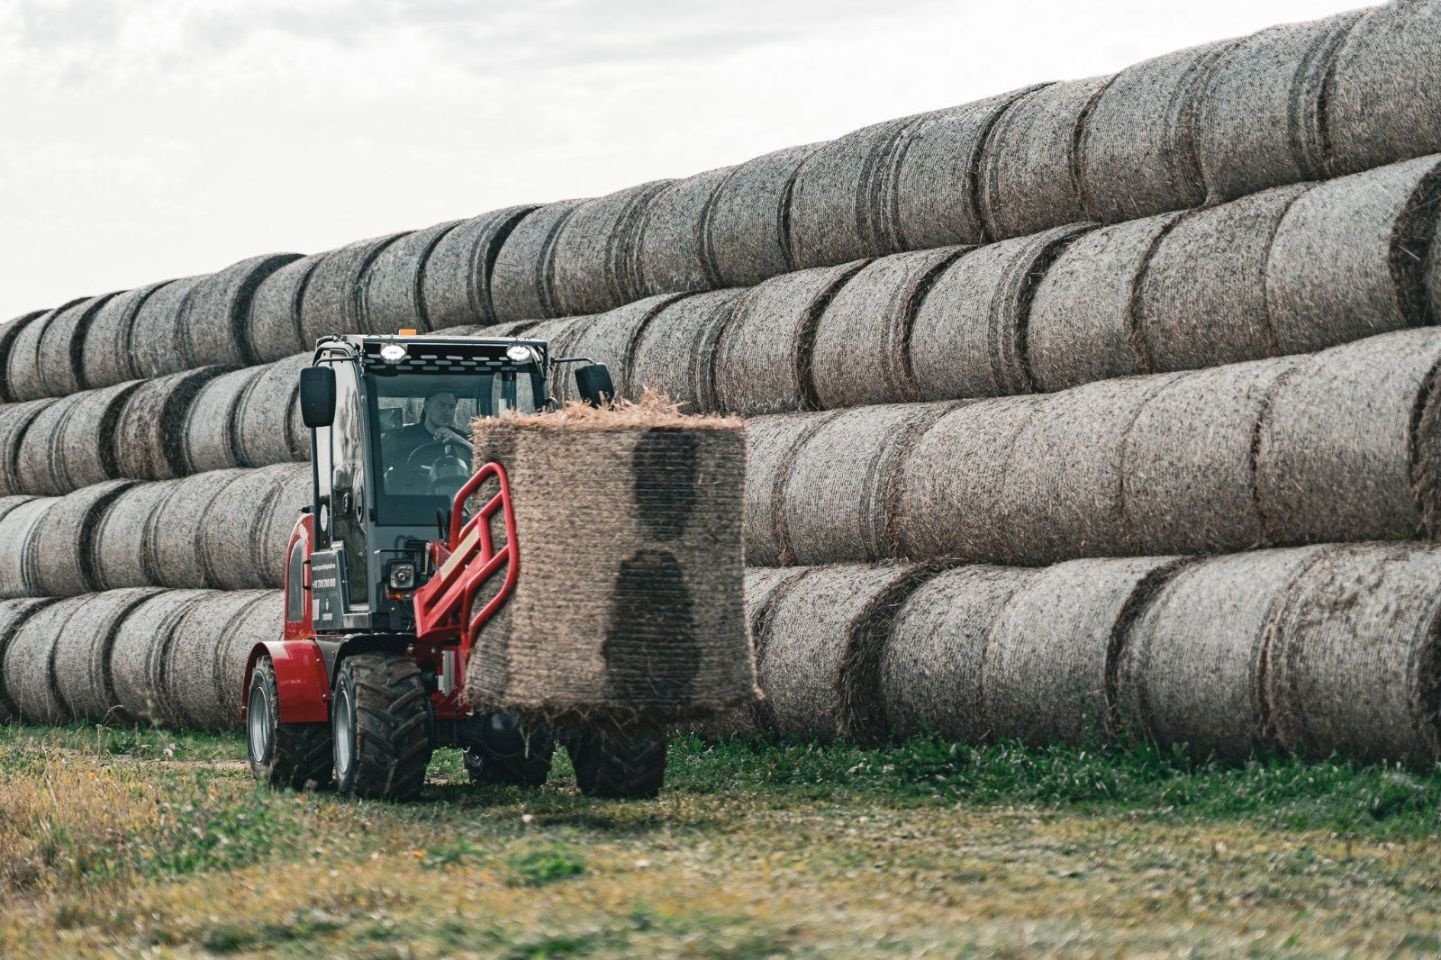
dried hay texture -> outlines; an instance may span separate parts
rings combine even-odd
[[[160,700],[171,712],[163,718],[176,726],[212,730],[225,730],[240,727],[241,696],[226,697],[226,693],[239,684],[230,682],[227,636],[239,626],[249,609],[268,596],[265,592],[237,591],[210,594],[193,602],[173,627],[160,676],[164,688]]]
[[[86,302],[86,297],[69,301],[21,324],[10,335],[4,357],[6,369],[6,391],[8,401],[23,401],[43,398],[49,395],[46,391],[41,371],[41,346],[49,324],[71,309]]]
[[[305,340],[301,326],[301,305],[305,288],[313,271],[324,255],[306,256],[288,263],[267,276],[256,289],[250,301],[249,315],[244,329],[246,348],[258,363],[273,362],[303,351],[308,353],[314,349],[314,343]]]
[[[1088,219],[1111,224],[1200,205],[1206,197],[1196,146],[1195,125],[1200,92],[1211,67],[1236,41],[1226,40],[1171,53],[1130,66],[1116,76],[1093,105],[1084,122],[1079,143],[1079,177]]]
[[[112,648],[121,622],[140,604],[160,591],[151,588],[110,591],[77,598],[76,608],[69,618],[62,633],[57,637],[53,657],[54,687],[69,716],[74,719],[102,723],[123,719],[123,715],[110,673]]]
[[[23,485],[19,468],[19,459],[26,435],[31,425],[43,411],[60,402],[57,398],[0,405],[0,494],[9,495],[23,493]]]
[[[90,486],[60,498],[44,511],[23,542],[1,541],[7,550],[19,550],[23,553],[22,576],[30,594],[41,596],[71,596],[93,592],[101,588],[98,572],[97,531],[106,513],[118,496],[136,483],[130,480],[112,480]]]
[[[1309,547],[1221,556],[1188,566],[1175,573],[1138,615],[1121,643],[1116,672],[1116,700],[1121,728],[1169,747],[1184,745],[1200,758],[1214,755],[1229,761],[1245,761],[1256,749],[1270,746],[1269,720],[1264,690],[1269,641],[1279,608],[1288,587],[1330,547]]]
[[[238,463],[244,466],[262,466],[290,461],[307,461],[310,453],[310,433],[299,418],[298,392],[300,370],[310,365],[312,354],[303,352],[261,368],[241,397],[235,409],[233,435]]]
[[[1195,123],[1196,148],[1210,203],[1216,203],[1277,186],[1327,177],[1329,164],[1325,110],[1326,82],[1338,48],[1361,14],[1350,12],[1315,21],[1280,25],[1241,39],[1215,61],[1199,100]]]
[[[1273,237],[1288,208],[1312,185],[1293,185],[1269,190],[1216,207],[1194,211],[1183,216],[1160,238],[1143,267],[1131,307],[1131,323],[1155,371],[1173,371],[1245,361],[1280,354],[1281,350],[1272,329],[1266,293],[1266,270]]]
[[[131,349],[131,335],[136,316],[146,300],[166,283],[161,282],[118,293],[101,305],[92,318],[81,348],[82,383],[92,388],[114,385],[141,378],[141,374],[134,364]]]
[[[758,417],[747,422],[747,461],[743,502],[742,536],[746,563],[749,567],[788,565],[795,561],[783,551],[787,540],[784,530],[785,521],[781,492],[801,447],[819,430],[840,412],[827,412]]]
[[[1434,545],[1367,545],[1344,546],[1327,552],[1292,586],[1273,629],[1266,688],[1277,738],[1283,747],[1311,759],[1324,759],[1335,753],[1367,763],[1404,761],[1421,770],[1429,770],[1441,755],[1441,651],[1437,645],[1441,624],[1441,554]]]
[[[933,250],[896,254],[872,261],[836,291],[816,323],[811,353],[811,377],[820,407],[828,408],[914,401],[921,398],[911,363],[910,347],[917,311],[939,275],[968,248],[949,247]]]
[[[582,202],[560,228],[551,252],[550,273],[558,314],[567,316],[598,313],[619,307],[640,297],[642,286],[636,272],[640,230],[650,202],[672,181],[653,181]]]
[[[201,279],[186,299],[181,314],[178,347],[183,359],[183,369],[212,365],[261,363],[261,358],[250,350],[247,334],[252,299],[263,280],[285,265],[300,259],[300,254],[286,253],[249,258]]]
[[[748,702],[754,691],[742,591],[741,509],[745,464],[743,427],[737,419],[684,417],[662,401],[650,396],[610,411],[573,404],[553,414],[475,420],[475,462],[496,460],[507,468],[512,486],[526,493],[514,501],[517,539],[527,569],[550,571],[545,577],[522,577],[500,615],[481,632],[465,689],[474,705],[551,721],[649,725],[702,717]]]
[[[41,310],[31,312],[12,319],[0,325],[0,404],[10,404],[16,400],[9,387],[10,359],[12,349],[23,330],[44,317],[48,311]]]
[[[266,367],[248,367],[218,376],[204,385],[187,411],[182,440],[181,455],[187,474],[234,467],[241,463],[236,427],[241,400],[259,378],[267,372]]]
[[[1441,158],[1427,157],[1324,183],[1307,192],[1289,207],[1274,237],[1267,265],[1266,286],[1272,325],[1282,352],[1305,352],[1409,326],[1437,321],[1429,312],[1425,289],[1425,265],[1441,205]]]
[[[109,504],[94,533],[93,553],[98,589],[107,590],[161,585],[161,581],[151,562],[150,546],[146,538],[152,517],[181,481],[171,480],[138,484],[123,491]]]
[[[169,494],[152,512],[142,535],[148,549],[147,562],[156,575],[158,585],[173,587],[209,587],[201,555],[202,519],[216,501],[230,508],[241,506],[228,498],[227,489],[251,472],[243,469],[214,470],[183,479],[172,487]]]
[[[227,590],[256,589],[282,586],[277,574],[283,574],[285,542],[276,543],[266,535],[274,524],[272,510],[290,512],[292,526],[296,510],[284,511],[294,505],[287,494],[298,486],[305,490],[304,503],[310,500],[311,467],[300,464],[280,464],[245,472],[214,499],[198,518],[199,555],[206,585]],[[285,530],[286,540],[291,529],[288,525]]]
[[[1088,228],[1070,225],[1032,236],[1003,241],[975,249],[947,267],[934,281],[917,310],[909,342],[909,361],[921,399],[940,400],[1030,393],[1035,389],[1027,351],[1027,331],[1033,295],[1048,266]]]
[[[206,382],[228,371],[222,367],[209,367],[146,381],[126,397],[115,428],[114,445],[118,475],[137,479],[167,479],[185,474],[186,469],[184,454],[185,430],[190,408]]]
[[[718,340],[733,316],[745,290],[721,290],[690,295],[669,303],[645,326],[634,344],[625,379],[633,397],[646,389],[666,395],[688,413],[714,412],[720,409],[715,380],[715,368]]]
[[[110,658],[110,674],[117,702],[129,719],[141,723],[173,722],[179,714],[178,707],[170,700],[165,680],[170,670],[169,651],[173,632],[180,621],[194,605],[216,593],[204,590],[164,590],[146,598],[121,621],[112,642]]]
[[[987,734],[981,699],[981,670],[990,629],[1014,594],[1041,574],[1037,571],[1024,568],[977,565],[956,568],[937,575],[910,594],[896,614],[882,652],[880,666],[881,688],[892,736],[906,738],[929,732],[951,741],[978,743]]]
[[[1441,151],[1441,52],[1441,8],[1429,0],[1401,0],[1371,9],[1350,32],[1335,57],[1327,92],[1326,117],[1332,175],[1352,173],[1403,159]]]
[[[50,318],[44,327],[39,344],[39,372],[45,396],[64,396],[82,390],[87,386],[83,361],[84,345],[97,313],[116,295],[112,293],[88,299]]]
[[[141,386],[139,380],[87,391],[76,395],[77,399],[51,440],[51,471],[57,482],[67,490],[77,490],[119,476],[119,468],[113,440],[115,430],[129,396]]]
[[[864,261],[844,265],[798,271],[773,278],[751,289],[737,305],[730,322],[722,332],[714,361],[718,408],[747,416],[813,408],[819,403],[811,374],[811,351],[819,318],[838,290],[864,266]]]
[[[312,269],[301,296],[300,313],[301,339],[306,348],[312,348],[321,337],[362,332],[361,280],[370,264],[389,246],[408,234],[396,233],[355,242],[320,255],[319,260]]]
[[[65,424],[82,399],[82,394],[71,394],[40,410],[25,431],[20,441],[16,461],[19,492],[40,495],[59,495],[70,491],[66,477],[56,471],[55,446],[62,437]]]
[[[3,665],[0,669],[8,698],[19,716],[27,722],[53,725],[67,722],[72,719],[56,688],[54,672],[54,659],[59,637],[65,633],[70,619],[90,598],[73,596],[36,610],[22,622],[5,648]]]
[[[898,555],[894,525],[900,493],[900,465],[918,436],[952,408],[952,403],[891,405],[844,410],[826,422],[796,449],[779,488],[781,556],[797,564],[819,564],[878,560]]]
[[[160,286],[140,305],[132,323],[129,342],[132,367],[139,377],[149,379],[183,371],[188,367],[182,351],[182,326],[186,300],[206,276],[196,276],[173,280]]]
[[[988,239],[1003,239],[1036,233],[1058,225],[1087,220],[1078,177],[1078,142],[1088,110],[1113,78],[1109,75],[1043,86],[1015,100],[997,119],[986,139],[979,163],[979,209]]]
[[[887,705],[882,696],[881,658],[894,618],[907,597],[935,572],[931,567],[891,563],[877,566],[838,566],[814,568],[784,591],[771,605],[760,665],[760,683],[766,699],[766,713],[777,734],[825,740],[840,738],[866,743],[882,740],[888,729]]]
[[[10,700],[7,692],[6,667],[6,654],[10,643],[24,622],[31,616],[58,601],[52,598],[17,598],[0,600],[0,722],[10,722],[19,718],[17,706]]]
[[[554,250],[559,233],[584,200],[576,199],[546,204],[524,215],[504,239],[496,256],[491,275],[490,291],[495,321],[503,321],[555,317],[563,314],[554,293],[553,270]]]
[[[263,591],[231,621],[222,635],[217,655],[218,704],[230,713],[225,722],[231,727],[240,724],[240,709],[244,699],[245,673],[251,653],[258,644],[279,638],[283,635],[284,599],[281,591]]]
[[[775,151],[737,166],[715,192],[704,220],[703,259],[714,270],[713,285],[720,287],[748,287],[796,268],[789,251],[790,196],[796,173],[821,144],[810,144]]]
[[[649,295],[676,292],[699,292],[720,286],[714,267],[707,260],[704,236],[708,211],[718,188],[736,169],[728,167],[709,171],[674,182],[657,193],[646,207],[644,218],[638,230],[635,250],[636,274],[642,294]]]
[[[629,398],[635,395],[629,376],[632,354],[641,333],[662,310],[678,298],[679,294],[666,294],[643,299],[589,318],[566,345],[567,355],[583,357],[608,365],[618,396]],[[575,367],[571,367],[551,385],[554,395],[562,402],[580,400],[575,390],[573,374]]]
[[[254,548],[262,580],[268,584],[283,585],[289,538],[304,508],[312,508],[312,478],[309,466],[290,468],[290,472],[277,471],[279,478],[278,489],[266,503],[262,522],[257,532]]]
[[[11,495],[9,496],[0,496],[0,519],[16,508],[37,498],[23,495]]]
[[[984,652],[980,682],[984,724],[991,736],[1039,745],[1056,742],[1080,745],[1099,742],[1113,730],[1115,722],[1115,666],[1127,629],[1154,594],[1185,562],[1169,558],[1081,559],[1046,568],[1018,590],[994,621]]]
[[[1054,391],[1109,378],[1152,372],[1153,365],[1139,331],[1135,309],[1139,296],[1139,280],[1153,251],[1180,219],[1181,214],[1166,214],[1097,229],[1073,241],[1049,267],[1035,289],[1027,323],[1027,352],[1038,390]]]
[[[407,234],[384,247],[364,269],[359,280],[359,333],[393,333],[405,328],[424,332],[433,329],[425,306],[422,286],[424,274],[434,250],[450,231],[460,226],[460,220],[439,224]]]
[[[466,220],[442,236],[425,261],[420,276],[420,294],[424,317],[433,330],[462,325],[478,325],[494,323],[498,317],[492,298],[492,277],[500,251],[517,224],[535,209],[533,204],[500,209]]]

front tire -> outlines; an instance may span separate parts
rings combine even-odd
[[[588,797],[622,799],[648,799],[657,797],[663,784],[667,758],[668,740],[664,735],[647,733],[621,733],[617,731],[591,728],[574,733],[566,743],[581,792]]]
[[[323,723],[301,724],[280,724],[278,684],[272,660],[266,655],[255,664],[247,694],[247,737],[250,768],[255,778],[281,789],[322,789],[330,784],[332,776],[332,748],[330,725]]]
[[[382,654],[358,654],[344,660],[339,672],[332,711],[335,775],[339,792],[348,796],[399,801],[414,799],[422,788],[432,750],[430,704],[418,664],[406,657]]]
[[[517,722],[510,722],[502,715],[478,715],[465,722],[460,735],[464,764],[472,782],[479,785],[521,786],[537,788],[546,784],[552,764],[555,742],[549,731],[543,728],[530,731]]]

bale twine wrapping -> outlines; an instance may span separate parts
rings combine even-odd
[[[240,708],[244,700],[245,673],[251,653],[259,643],[280,638],[283,632],[284,620],[284,596],[280,591],[264,591],[258,595],[257,599],[233,618],[222,635],[217,654],[218,705],[230,712],[225,722],[232,727],[240,724]]]
[[[1153,251],[1182,215],[1164,214],[1095,230],[1075,240],[1048,269],[1036,287],[1028,318],[1027,350],[1037,389],[1053,391],[1109,378],[1152,372],[1153,364],[1138,330],[1135,308],[1139,297],[1139,280]]]
[[[674,182],[657,193],[646,207],[644,218],[638,229],[635,254],[637,276],[642,294],[649,295],[676,292],[699,292],[720,286],[714,268],[707,262],[704,238],[706,215],[716,191],[735,168],[728,167],[709,171]]]
[[[778,276],[751,289],[737,305],[730,323],[722,332],[715,360],[717,397],[720,409],[747,416],[812,408],[818,403],[810,371],[811,349],[820,315],[840,287],[864,266],[863,262],[799,271]]]
[[[113,439],[115,430],[128,398],[141,384],[137,381],[82,392],[51,442],[51,467],[53,476],[68,490],[77,490],[120,475]]]
[[[951,741],[976,743],[987,735],[981,700],[981,669],[990,628],[1015,593],[1041,573],[1026,568],[973,565],[943,572],[916,589],[899,608],[884,646],[880,664],[881,686],[891,735],[903,739],[930,732]]]
[[[49,324],[71,309],[86,302],[86,298],[76,298],[20,324],[10,337],[5,355],[6,371],[6,390],[9,400],[20,401],[44,398],[49,395],[46,391],[41,370],[41,345]]]
[[[820,144],[809,144],[775,151],[737,166],[716,190],[704,219],[703,238],[703,260],[714,269],[713,285],[728,287],[749,287],[795,268],[789,249],[789,201],[796,172]]]
[[[17,706],[9,699],[7,691],[8,684],[5,671],[6,655],[9,644],[25,621],[35,613],[56,602],[55,598],[17,598],[0,600],[0,722],[10,722],[19,718]]]
[[[396,233],[355,242],[320,255],[318,261],[312,269],[301,296],[300,313],[300,328],[303,345],[311,349],[321,337],[361,332],[362,327],[361,280],[370,264],[388,247],[408,234]]]
[[[917,437],[954,406],[948,403],[891,405],[844,410],[825,423],[796,449],[787,472],[779,478],[781,555],[789,562],[808,564],[871,561],[898,555],[894,524],[899,494],[900,463]]]
[[[1367,763],[1403,761],[1423,770],[1431,768],[1441,754],[1441,653],[1438,649],[1438,619],[1441,615],[1441,554],[1434,545],[1347,545],[1326,553],[1289,589],[1286,603],[1274,629],[1265,686],[1278,741],[1283,747],[1313,760],[1337,753]]]
[[[109,590],[160,585],[161,581],[151,562],[149,544],[146,538],[152,516],[181,480],[172,480],[137,484],[122,491],[103,513],[94,534],[93,556],[98,589]],[[191,518],[186,524],[193,525],[195,521]]]
[[[986,645],[981,671],[981,700],[985,725],[991,736],[1040,745],[1055,742],[1086,745],[1107,737],[1115,727],[1115,661],[1128,628],[1156,591],[1186,562],[1169,558],[1079,559],[1047,568],[1023,585],[995,619]]]
[[[1227,40],[1178,51],[1136,64],[1118,74],[1094,103],[1083,124],[1079,147],[1079,177],[1088,218],[1108,224],[1201,205],[1206,196],[1195,142],[1195,116],[1203,83],[1213,63],[1237,41]]]
[[[84,345],[96,315],[116,294],[112,293],[88,299],[54,316],[45,324],[39,344],[39,372],[45,396],[63,396],[74,393],[87,387],[83,359]]]
[[[12,404],[16,399],[10,389],[9,381],[10,369],[10,359],[12,350],[22,331],[46,315],[47,311],[41,310],[19,316],[0,325],[0,404]]]
[[[555,572],[544,578],[522,578],[499,616],[482,630],[468,676],[467,695],[476,707],[517,712],[529,718],[569,722],[650,725],[706,716],[748,701],[754,692],[742,592],[741,501],[745,469],[744,435],[739,420],[683,417],[661,402],[652,402],[606,410],[574,405],[554,414],[475,420],[476,463],[495,459],[507,468],[513,487],[527,493],[514,504],[517,537],[529,568]]]
[[[1277,229],[1267,264],[1266,285],[1272,325],[1282,352],[1306,352],[1408,326],[1436,322],[1427,305],[1424,268],[1441,205],[1441,159],[1427,157],[1320,184],[1293,202]]]
[[[635,393],[629,376],[632,354],[640,334],[662,309],[676,300],[679,294],[665,294],[643,299],[589,318],[565,346],[569,354],[606,364],[609,368],[618,397],[633,397]],[[551,385],[555,396],[562,401],[579,399],[574,387],[573,376],[561,376]]]
[[[212,730],[227,730],[240,726],[240,696],[224,697],[233,684],[227,683],[226,635],[234,630],[249,608],[260,602],[268,594],[252,591],[210,593],[190,604],[173,628],[160,677],[164,688],[160,701],[170,711],[163,718],[176,726]]]
[[[1160,238],[1143,267],[1132,306],[1134,327],[1155,371],[1183,370],[1256,359],[1281,353],[1271,326],[1266,293],[1266,266],[1273,236],[1288,208],[1312,185],[1294,185],[1272,189],[1212,208],[1194,211],[1183,216]]]
[[[1016,100],[998,117],[987,138],[979,160],[979,210],[988,238],[1003,239],[1036,233],[1058,225],[1087,220],[1077,175],[1079,164],[1077,149],[1084,119],[1091,106],[1113,78],[1109,75],[1042,86]]]
[[[72,718],[55,688],[54,659],[58,640],[66,631],[70,619],[88,601],[88,597],[70,597],[36,610],[21,623],[5,649],[3,666],[0,670],[8,697],[19,716],[27,722],[53,725],[67,722]]]
[[[240,464],[241,458],[236,436],[237,415],[241,400],[258,379],[267,372],[265,367],[248,367],[218,376],[204,385],[187,411],[180,452],[187,474],[234,467]]]
[[[293,468],[287,473],[276,471],[279,475],[278,489],[272,498],[268,500],[254,547],[263,583],[279,585],[283,584],[289,538],[304,508],[312,508],[312,477],[308,467]]]
[[[224,488],[223,494],[214,498],[198,519],[199,555],[205,584],[227,590],[255,589],[282,586],[276,574],[282,572],[286,542],[277,544],[266,536],[278,500],[289,491],[301,485],[305,492],[304,502],[309,502],[311,467],[301,464],[279,464],[246,472]],[[298,506],[288,502],[286,506],[298,511]],[[285,535],[287,540],[291,528],[286,526]],[[236,506],[243,506],[243,512],[237,513]]]
[[[746,291],[731,289],[685,296],[666,305],[641,332],[633,347],[626,379],[634,397],[647,389],[665,395],[687,413],[717,412],[719,405],[715,382],[715,362],[718,340]]]
[[[72,596],[100,590],[96,549],[98,528],[105,514],[118,496],[135,484],[133,480],[112,480],[90,486],[60,498],[42,514],[24,543],[23,576],[32,594],[44,596]]]
[[[496,256],[491,275],[490,291],[495,321],[558,317],[562,314],[554,293],[552,267],[556,240],[565,223],[584,201],[575,199],[546,204],[524,215],[504,239]]]
[[[43,495],[59,495],[70,491],[67,479],[55,469],[59,465],[55,445],[62,438],[64,425],[81,401],[82,394],[72,394],[61,398],[38,412],[22,436],[17,452],[16,465],[20,492]]]
[[[120,622],[112,642],[110,658],[110,674],[117,702],[131,721],[143,723],[174,722],[179,709],[169,700],[166,680],[171,668],[169,658],[170,641],[176,626],[193,605],[215,593],[207,590],[162,590],[144,599]]]
[[[921,399],[936,400],[1007,395],[1034,391],[1034,384],[1026,354],[1028,318],[1037,283],[1060,253],[1088,228],[1071,226],[988,245],[961,256],[936,278],[917,310],[909,345],[910,363]]]
[[[221,367],[209,367],[146,381],[126,397],[116,425],[114,443],[118,475],[137,479],[167,479],[185,474],[184,446],[185,430],[189,408],[206,383],[227,371]]]
[[[304,291],[313,270],[324,255],[310,255],[287,263],[266,277],[256,289],[250,301],[249,314],[244,329],[246,350],[260,363],[273,362],[302,351],[308,352],[314,349],[314,343],[305,341],[301,326],[301,305]]]
[[[672,181],[652,181],[581,203],[558,230],[552,252],[551,279],[560,315],[592,314],[613,309],[641,297],[641,284],[637,275],[638,234],[650,202]]]
[[[839,412],[823,412],[760,417],[747,421],[747,464],[744,493],[743,542],[747,566],[766,566],[789,565],[794,558],[783,557],[784,543],[781,486],[789,475],[800,446]]]
[[[816,323],[812,348],[811,375],[819,404],[825,408],[918,401],[919,392],[911,362],[910,344],[917,311],[937,277],[968,248],[949,247],[940,249],[897,254],[871,261],[836,291]]]
[[[152,588],[115,590],[81,597],[56,641],[53,668],[55,689],[68,715],[73,719],[104,723],[124,719],[111,675],[111,651],[120,624],[137,606],[160,591]]]
[[[182,352],[182,320],[186,299],[206,276],[195,276],[173,280],[159,287],[139,307],[132,324],[129,342],[132,366],[138,376],[147,380],[186,370],[187,363]]]
[[[19,459],[26,435],[31,425],[43,411],[60,401],[55,398],[0,405],[0,494],[9,495],[23,493],[24,487],[19,469]]]
[[[409,233],[386,245],[366,266],[359,277],[358,324],[357,332],[393,334],[404,327],[424,332],[432,329],[423,298],[422,278],[429,259],[437,245],[449,231],[459,226],[460,221],[450,221]]]
[[[1120,728],[1169,746],[1185,745],[1199,757],[1214,755],[1237,762],[1269,744],[1269,720],[1264,694],[1269,642],[1277,612],[1289,586],[1330,547],[1307,547],[1245,553],[1208,559],[1177,571],[1143,608],[1122,640],[1116,673],[1116,698]]]
[[[1438,529],[1438,456],[1435,438],[1437,410],[1434,384],[1441,355],[1441,332],[1428,329],[1400,332],[1339,347],[1302,359],[1277,387],[1258,427],[1256,455],[1256,496],[1269,543],[1286,544],[1407,538]]]
[[[201,555],[202,530],[200,522],[213,503],[219,502],[232,509],[240,505],[227,495],[228,488],[250,472],[242,469],[212,471],[185,478],[172,487],[168,496],[152,511],[143,535],[149,551],[147,562],[156,575],[159,585],[174,587],[209,587]]]
[[[239,262],[200,280],[186,299],[181,314],[179,347],[184,359],[184,368],[214,365],[259,363],[261,358],[250,350],[247,333],[252,298],[264,279],[287,264],[300,259],[300,254],[286,253],[254,257]]]
[[[114,385],[141,378],[141,372],[134,367],[131,349],[131,335],[136,316],[146,300],[157,290],[165,285],[166,281],[117,293],[100,306],[90,321],[90,325],[81,345],[81,360],[82,382],[90,388]]]
[[[464,221],[443,234],[424,262],[420,275],[420,300],[426,320],[432,329],[494,323],[497,317],[491,294],[492,274],[501,248],[518,223],[536,208],[532,205],[522,205],[495,210]]]
[[[262,367],[238,401],[234,416],[233,438],[239,465],[253,467],[309,459],[310,433],[299,419],[298,398],[300,370],[310,365],[311,353],[301,353]]]

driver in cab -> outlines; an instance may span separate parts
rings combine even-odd
[[[426,486],[433,461],[445,456],[445,445],[455,444],[455,452],[467,457],[471,448],[469,440],[454,424],[457,402],[455,394],[442,390],[426,398],[419,421],[391,431],[383,436],[383,446],[389,474],[393,470],[405,486]]]

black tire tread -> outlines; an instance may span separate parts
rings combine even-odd
[[[490,723],[489,715],[472,718],[477,729],[461,730],[461,742],[463,762],[472,783],[479,785],[541,787],[547,782],[553,761],[554,739],[547,730],[536,730],[527,735],[523,730],[496,731],[479,729],[480,725]]]
[[[274,751],[270,764],[262,765],[250,760],[252,775],[276,788],[298,790],[327,788],[331,783],[333,772],[333,752],[330,727],[327,723],[303,724],[276,723],[274,734]],[[261,684],[271,702],[271,716],[279,716],[278,687],[273,664],[269,657],[263,657],[257,662],[252,675],[252,685]]]
[[[360,797],[400,801],[413,799],[422,789],[432,750],[429,698],[417,663],[403,656],[380,654],[358,654],[346,659],[341,669],[350,671],[354,682],[356,717],[355,778],[351,793]]]
[[[621,732],[593,729],[576,733],[566,743],[581,792],[587,797],[618,799],[650,799],[658,796],[664,781],[669,741],[663,734]]]

